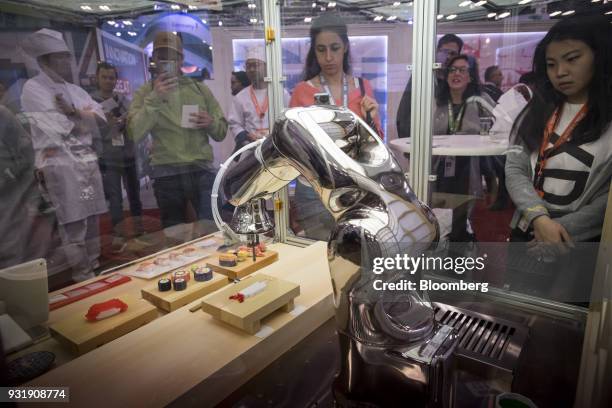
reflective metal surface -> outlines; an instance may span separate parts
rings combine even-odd
[[[422,352],[439,334],[431,305],[416,291],[380,291],[373,288],[374,281],[396,282],[411,277],[407,271],[387,270],[381,274],[372,273],[373,260],[377,257],[394,257],[397,253],[418,256],[438,240],[438,226],[433,212],[417,199],[397,162],[377,134],[351,111],[328,106],[288,109],[276,123],[272,133],[265,141],[227,170],[221,183],[226,196],[233,205],[240,206],[255,198],[266,197],[289,183],[300,174],[306,178],[336,221],[328,245],[328,255],[343,359],[342,370],[337,383],[338,393],[348,400],[355,398],[368,403],[388,405],[387,394],[405,397],[413,395],[414,402],[426,400],[429,406],[447,406],[449,387],[443,392],[433,392],[433,382],[440,384],[442,380],[432,381],[433,362],[451,356],[455,345],[454,333],[447,334],[425,359],[420,353],[410,357],[404,353],[414,347]]]
[[[271,231],[274,227],[272,222],[269,217],[265,207],[265,203],[263,199],[254,199],[243,205],[236,207],[229,227],[235,232],[239,234],[259,234]]]

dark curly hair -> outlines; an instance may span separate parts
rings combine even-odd
[[[475,95],[480,95],[481,91],[481,86],[478,71],[478,63],[474,58],[464,54],[461,54],[451,58],[448,62],[445,74],[444,81],[440,81],[440,83],[436,90],[436,102],[438,106],[446,105],[450,99],[450,89],[447,81],[449,73],[449,69],[456,60],[465,60],[469,65],[469,75],[471,80],[463,94],[462,98],[464,101],[468,98]]]

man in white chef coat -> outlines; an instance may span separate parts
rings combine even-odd
[[[62,245],[72,272],[72,279],[77,282],[94,277],[94,269],[99,266],[100,249],[98,216],[107,210],[98,163],[98,158],[92,146],[95,138],[99,137],[98,125],[105,121],[103,110],[82,88],[69,82],[71,75],[72,55],[60,32],[48,29],[42,29],[26,37],[21,47],[39,64],[39,74],[25,82],[21,98],[22,107],[30,125],[35,156],[35,166],[43,175],[45,187],[56,211]]]
[[[245,64],[245,70],[250,81],[251,85],[245,88],[234,96],[228,118],[228,122],[231,133],[234,137],[236,145],[235,150],[239,149],[245,145],[268,135],[270,130],[269,128],[268,109],[269,101],[266,82],[264,80],[266,73],[266,68],[265,55],[263,46],[254,46],[248,49]],[[284,105],[288,106],[290,97],[288,93],[284,90]]]

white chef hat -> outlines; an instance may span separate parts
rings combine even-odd
[[[265,63],[266,61],[264,47],[260,45],[256,45],[251,47],[247,49],[246,60],[254,59],[257,60],[261,61]]]
[[[63,38],[62,33],[54,30],[44,28],[29,35],[22,43],[22,47],[25,51],[28,54],[34,58],[47,54],[63,52],[70,52],[66,43]]]

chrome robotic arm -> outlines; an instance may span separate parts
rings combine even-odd
[[[415,406],[445,406],[439,386],[431,390],[432,361],[451,355],[454,348],[454,334],[447,330],[443,332],[436,325],[431,307],[415,290],[389,292],[375,289],[373,281],[398,282],[411,276],[404,270],[387,270],[380,274],[372,273],[373,258],[401,255],[419,256],[438,240],[438,226],[434,215],[413,193],[399,165],[376,133],[351,111],[327,106],[288,109],[275,124],[272,134],[262,143],[256,145],[251,153],[227,170],[222,182],[225,195],[232,204],[238,206],[247,204],[250,200],[267,197],[301,175],[306,178],[336,222],[328,243],[328,254],[342,354],[342,369],[336,385],[338,398],[387,405],[398,399],[380,395],[381,389],[396,388],[393,392],[398,398],[410,398]],[[435,351],[426,356],[420,354],[432,340],[437,344]]]

